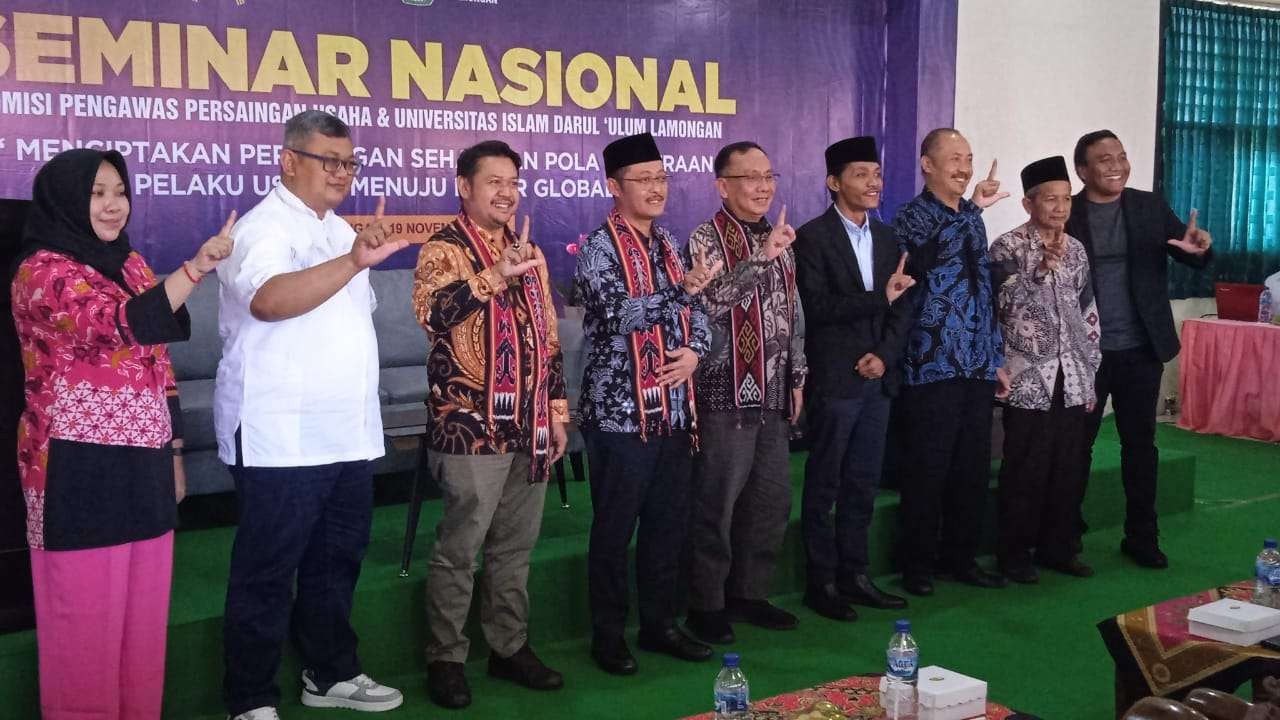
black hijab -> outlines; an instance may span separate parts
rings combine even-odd
[[[122,268],[131,251],[128,235],[123,230],[113,242],[104,242],[96,234],[90,222],[90,201],[96,175],[102,162],[107,161],[118,171],[124,183],[126,196],[132,199],[127,168],[124,158],[119,152],[82,148],[61,152],[45,164],[38,172],[33,184],[33,196],[14,269],[25,259],[40,250],[47,250],[69,257],[92,267],[121,286],[132,295],[133,291],[124,280]]]

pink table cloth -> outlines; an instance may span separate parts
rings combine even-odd
[[[1280,326],[1261,323],[1210,319],[1190,319],[1183,322],[1180,373],[1181,412],[1178,427],[1198,432],[1280,442]]]

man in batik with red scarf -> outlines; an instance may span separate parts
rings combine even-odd
[[[689,253],[724,262],[724,269],[702,293],[712,329],[712,351],[698,369],[697,382],[701,453],[697,456],[689,540],[691,554],[688,629],[702,641],[720,644],[734,642],[731,622],[743,622],[773,630],[794,629],[798,618],[766,601],[791,509],[792,489],[789,467],[790,427],[798,421],[807,367],[804,352],[803,318],[796,283],[796,261],[791,245],[796,236],[783,207],[774,226],[766,216],[775,195],[777,177],[765,152],[756,143],[745,141],[724,146],[714,160],[715,184],[723,203],[711,220],[696,228],[689,240]]]
[[[684,635],[677,625],[676,586],[688,515],[690,477],[697,432],[693,372],[710,347],[710,332],[698,295],[720,267],[720,262],[709,266],[701,256],[687,272],[669,232],[654,223],[665,208],[669,179],[653,136],[647,133],[612,141],[603,152],[608,188],[616,200],[603,225],[589,234],[579,249],[575,285],[585,309],[584,330],[589,351],[578,423],[587,441],[593,513],[588,556],[588,569],[593,659],[606,672],[623,675],[635,673],[638,666],[623,638],[628,596],[628,547],[639,520],[636,555],[641,649],[694,661],[710,658],[711,648]]]
[[[463,208],[454,221],[430,238],[420,251],[413,294],[414,313],[429,335],[428,378],[428,467],[443,491],[443,510],[427,574],[428,687],[431,700],[447,708],[468,706],[472,698],[463,670],[470,644],[463,630],[471,602],[477,555],[483,551],[484,571],[481,577],[481,627],[490,649],[488,673],[540,691],[562,688],[563,676],[543,664],[528,646],[528,559],[538,536],[549,469],[565,450],[568,415],[555,313],[543,253],[529,242],[527,216],[519,237],[508,227],[518,207],[520,157],[503,142],[486,140],[462,152],[457,163],[458,188]]]

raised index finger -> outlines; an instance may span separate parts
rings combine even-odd
[[[993,160],[987,179],[989,181],[995,181],[996,179],[997,166],[998,160],[994,159]]]
[[[905,274],[905,264],[909,256],[908,252],[903,252],[900,257],[900,260],[896,270],[896,274]]]
[[[383,218],[385,207],[385,196],[379,198],[378,203],[376,207],[375,214],[375,221],[379,221]]]
[[[530,224],[530,220],[528,214],[524,218],[522,229],[519,239],[519,243],[523,246],[528,242]]]
[[[777,223],[778,227],[785,227],[786,223],[786,218],[787,208],[785,204],[781,208],[778,218]]]
[[[1198,212],[1196,208],[1191,208],[1189,215],[1189,221],[1187,227],[1186,236],[1189,237],[1195,234],[1197,230],[1197,226]]]
[[[219,234],[221,236],[229,236],[237,217],[237,211],[233,209],[230,213]]]

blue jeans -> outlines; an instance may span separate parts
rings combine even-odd
[[[231,466],[238,497],[238,526],[232,552],[224,618],[225,677],[224,700],[231,716],[260,706],[278,706],[281,692],[275,681],[286,634],[290,632],[304,664],[321,684],[350,679],[361,672],[356,650],[358,639],[349,622],[357,579],[369,539],[373,506],[372,465],[368,460],[307,467],[278,468]]]
[[[802,503],[802,532],[807,561],[807,581],[810,586],[819,587],[836,582],[838,572],[841,577],[865,573],[868,565],[868,532],[879,487],[891,402],[878,379],[863,382],[861,398],[814,398],[809,413],[811,448],[806,464]],[[834,503],[834,527],[831,512]]]

